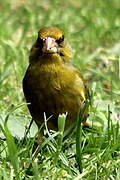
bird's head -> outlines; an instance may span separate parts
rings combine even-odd
[[[59,48],[63,46],[64,40],[64,34],[63,30],[60,29],[56,27],[46,27],[42,28],[40,31],[39,29],[38,36],[36,43],[36,46],[40,48],[41,48],[42,53],[45,54],[57,53],[59,50]]]
[[[45,56],[43,55],[51,57],[56,56],[62,58],[63,61],[71,59],[72,55],[70,46],[69,45],[64,39],[64,31],[57,27],[52,27],[53,26],[49,27],[45,27],[39,30],[38,32],[38,36],[36,41],[32,47],[30,52],[29,61],[29,62],[33,62],[39,58],[37,57]]]

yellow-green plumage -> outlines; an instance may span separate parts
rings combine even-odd
[[[57,119],[60,114],[67,112],[67,120],[66,127],[71,124],[75,121],[78,113],[83,106],[85,100],[86,100],[88,92],[86,88],[85,83],[79,72],[72,64],[70,59],[71,53],[69,46],[63,40],[60,44],[56,45],[57,40],[63,37],[63,31],[58,28],[54,27],[46,27],[39,31],[38,38],[39,38],[33,46],[30,52],[30,63],[24,78],[23,83],[23,88],[26,99],[29,104],[28,107],[33,118],[39,127],[44,121],[43,114],[45,112],[47,116],[54,115],[48,122],[48,127],[53,129],[57,129]],[[50,51],[50,53],[46,51],[45,53],[42,52],[43,46],[39,43],[43,41],[40,39],[44,39],[47,37],[54,38],[50,41],[55,41],[55,44],[58,51],[54,53]],[[84,122],[85,124],[87,115],[86,116]]]

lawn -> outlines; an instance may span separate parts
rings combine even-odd
[[[60,0],[46,0],[42,1],[24,0],[14,0],[10,1],[6,0],[1,0],[0,5],[0,180],[44,180],[48,179],[53,180],[60,179],[73,180],[120,180],[120,133],[119,129],[120,119],[120,4],[119,0],[91,0],[87,1],[81,0],[66,0],[65,2]],[[57,26],[64,29],[66,38],[69,42],[72,48],[73,56],[73,62],[81,72],[83,76],[88,82],[89,88],[93,95],[92,100],[92,106],[90,110],[89,122],[93,128],[89,129],[81,128],[81,159],[82,171],[80,174],[76,159],[76,137],[74,131],[68,138],[58,137],[59,132],[55,132],[47,138],[45,136],[45,141],[38,154],[33,159],[32,151],[37,129],[36,125],[34,122],[29,132],[27,141],[23,142],[23,138],[31,120],[24,97],[22,89],[22,82],[28,63],[29,50],[36,39],[38,30],[43,26]]]

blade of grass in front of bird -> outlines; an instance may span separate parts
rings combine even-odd
[[[65,123],[67,114],[61,114],[63,115],[59,115],[58,120],[58,128],[59,132],[58,139],[58,154],[60,152],[62,147],[63,135],[65,127]]]
[[[56,164],[58,163],[58,159],[62,151],[62,147],[63,135],[65,126],[66,116],[65,114],[61,114],[63,115],[59,115],[58,120],[58,132],[57,143],[58,141],[56,148],[55,160]]]
[[[79,168],[79,172],[82,173],[82,150],[81,146],[82,136],[82,128],[81,124],[83,120],[84,114],[88,109],[89,107],[89,103],[91,102],[87,101],[86,102],[83,108],[78,115],[77,118],[76,133],[76,160]]]
[[[63,133],[64,131],[66,118],[67,114],[61,114],[63,115],[59,115],[58,120],[58,130]]]
[[[8,114],[7,116],[4,125],[4,133],[6,137],[7,146],[8,148],[9,156],[12,166],[13,166],[16,177],[18,180],[21,180],[19,173],[19,167],[18,154],[15,143],[14,144],[14,140],[12,136],[10,131],[7,126],[7,123],[6,123],[8,119]]]
[[[52,119],[49,119],[53,117],[51,116],[47,119],[45,112],[44,113],[44,120],[46,132],[51,141],[55,144],[56,144],[56,141],[55,140],[50,133],[48,129],[47,122],[47,121]]]
[[[115,136],[117,143],[119,139],[119,127],[120,129],[119,125],[119,121],[117,121],[116,127],[116,131]]]

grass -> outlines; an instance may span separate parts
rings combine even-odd
[[[70,0],[63,2],[59,0],[47,1],[49,0],[39,1],[15,1],[1,0],[0,5],[0,81],[0,156],[0,180],[25,180],[32,179],[36,180],[43,179],[49,179],[53,180],[60,179],[72,179],[77,180],[81,179],[94,180],[116,180],[120,179],[120,134],[119,130],[120,112],[120,39],[120,5],[119,0],[100,0],[96,1],[92,0],[89,1],[79,0],[74,1]],[[26,142],[22,143],[25,131],[31,119],[27,109],[22,90],[22,79],[28,64],[28,60],[29,50],[36,38],[38,31],[42,26],[57,25],[64,29],[66,36],[72,47],[73,51],[73,62],[80,70],[89,83],[89,87],[93,92],[94,96],[89,121],[93,127],[96,127],[97,131],[82,129],[81,150],[82,171],[81,175],[75,159],[76,149],[76,139],[74,131],[66,140],[63,136],[59,138],[59,132],[55,132],[47,138],[46,137],[43,146],[33,161],[32,156],[32,151],[36,129],[35,124],[33,125]],[[5,135],[6,140],[3,139]]]

